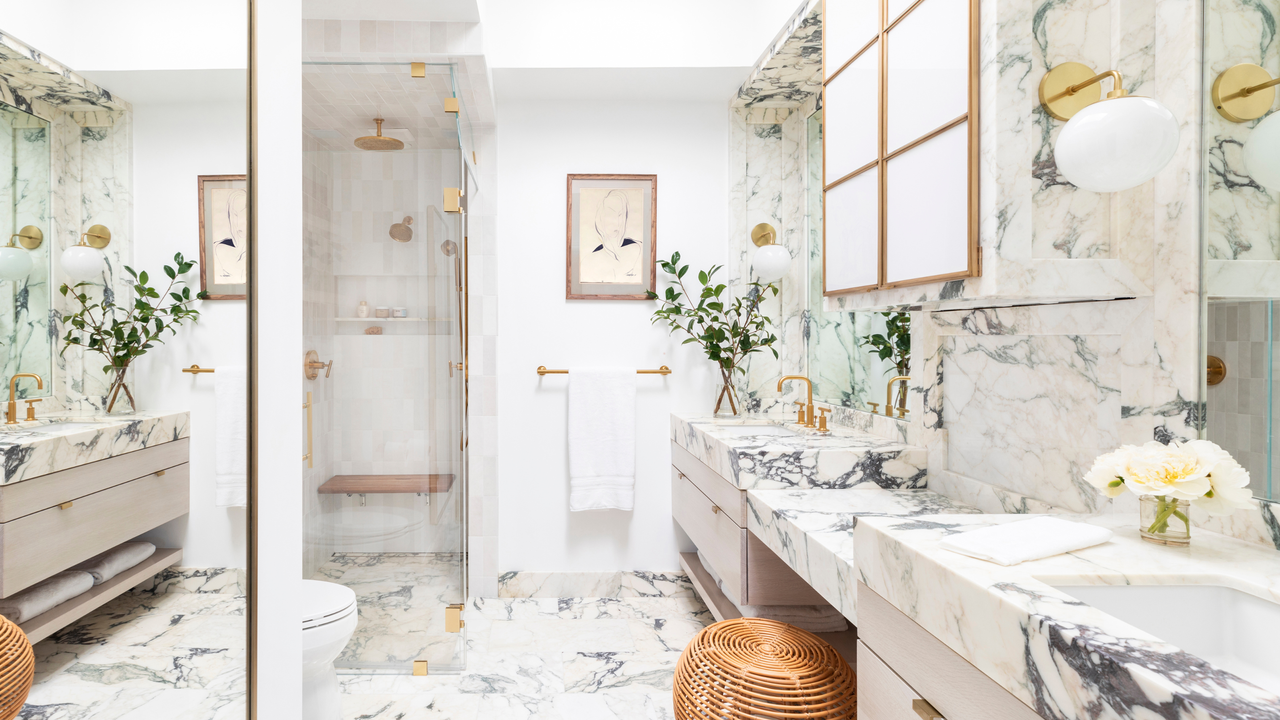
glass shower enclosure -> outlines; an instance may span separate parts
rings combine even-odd
[[[436,674],[465,668],[465,633],[460,616],[466,597],[466,262],[464,137],[468,134],[453,64],[340,62],[304,64],[304,351],[309,353],[302,384],[304,406],[311,410],[311,427],[305,503],[305,577],[341,584],[355,591],[359,616],[357,630],[336,663],[339,672]]]

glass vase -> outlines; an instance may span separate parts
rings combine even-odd
[[[136,402],[131,389],[132,379],[129,365],[112,367],[108,374],[109,386],[105,398],[105,409],[108,414],[130,414],[136,410]]]
[[[736,388],[731,384],[717,383],[715,387],[715,391],[713,403],[713,415],[723,417],[734,417],[740,415],[742,410]]]
[[[1189,501],[1161,495],[1145,495],[1140,497],[1140,534],[1143,539],[1153,543],[1170,546],[1188,546],[1190,541]]]

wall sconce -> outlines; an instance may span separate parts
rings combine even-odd
[[[1172,158],[1176,151],[1180,133],[1178,121],[1165,106],[1153,99],[1129,95],[1123,87],[1121,73],[1111,70],[1097,75],[1092,68],[1080,63],[1063,63],[1051,69],[1040,82],[1039,97],[1047,113],[1055,118],[1067,121],[1055,144],[1055,158],[1058,169],[1068,181],[1080,188],[1096,192],[1115,192],[1135,187],[1153,178]],[[1113,88],[1102,101],[1100,82],[1109,77],[1113,80]]]
[[[77,245],[68,248],[61,254],[61,264],[68,277],[77,282],[83,282],[100,277],[105,268],[105,260],[101,250],[111,242],[111,231],[103,225],[94,225],[86,232],[82,234]]]
[[[0,280],[17,281],[27,277],[32,267],[33,263],[28,250],[38,248],[43,242],[43,233],[38,227],[29,225],[24,227],[17,233],[11,235],[7,245],[0,248]],[[15,237],[22,247],[27,249],[21,249],[14,244]]]
[[[781,280],[789,270],[792,258],[786,248],[776,244],[776,229],[768,223],[760,223],[751,230],[751,240],[758,248],[752,260],[752,265],[759,280],[765,283],[771,283]]]
[[[1214,81],[1211,92],[1213,103],[1220,115],[1233,122],[1242,123],[1262,117],[1270,111],[1275,97],[1275,86],[1280,84],[1280,79],[1273,79],[1267,70],[1255,64],[1243,63],[1224,70]],[[1274,113],[1253,128],[1243,148],[1246,167],[1249,176],[1269,189],[1280,190],[1280,121]]]

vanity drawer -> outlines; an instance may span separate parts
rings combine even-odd
[[[860,720],[923,720],[913,711],[913,701],[921,699],[919,695],[862,642],[857,642],[857,676],[858,714]]]
[[[0,523],[5,523],[117,485],[186,463],[189,457],[189,438],[182,438],[177,440],[7,485],[0,485]]]
[[[671,445],[672,465],[687,477],[701,492],[730,516],[738,526],[743,528],[747,527],[746,516],[747,508],[746,493],[714,471],[684,448],[673,441]]]
[[[736,604],[743,604],[746,596],[745,577],[745,562],[748,533],[729,518],[728,514],[724,512],[695,486],[693,482],[673,466],[672,471],[672,515],[720,577],[726,595]]]
[[[8,597],[14,593],[189,512],[189,465],[184,463],[166,470],[163,475],[153,474],[74,499],[67,508],[56,506],[0,524],[0,597]]]

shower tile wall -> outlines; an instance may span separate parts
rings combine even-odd
[[[1277,356],[1273,338],[1279,337],[1268,323],[1268,301],[1228,302],[1213,301],[1208,304],[1208,353],[1223,359],[1227,369],[1226,377],[1220,384],[1207,387],[1208,415],[1207,438],[1231,453],[1250,473],[1254,495],[1266,496],[1269,448],[1267,423],[1273,411],[1274,399],[1268,401],[1268,375],[1276,371],[1272,364]],[[1279,476],[1276,465],[1273,458],[1272,475]]]

